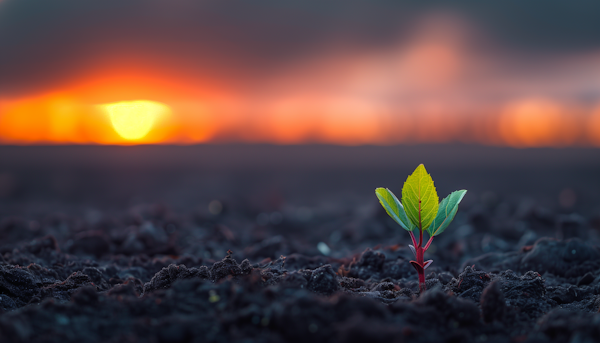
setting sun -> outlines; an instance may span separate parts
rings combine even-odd
[[[107,111],[110,116],[111,122],[116,132],[123,138],[129,140],[137,140],[143,138],[149,133],[158,117],[171,111],[167,105],[157,102],[145,100],[138,100],[136,101],[126,101],[102,105],[101,106]]]

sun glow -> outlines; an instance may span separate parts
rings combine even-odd
[[[135,101],[125,101],[114,103],[101,105],[109,114],[113,127],[118,134],[123,138],[129,140],[138,140],[145,137],[153,127],[157,118],[170,112],[170,108],[167,105],[157,102],[145,100],[139,100]]]
[[[438,143],[458,142],[526,147],[600,146],[600,104],[590,104],[584,94],[597,94],[595,83],[586,81],[600,79],[600,73],[596,73],[600,52],[548,59],[547,65],[524,73],[519,61],[480,49],[469,27],[463,26],[462,19],[440,16],[425,21],[409,35],[386,48],[365,50],[341,46],[295,62],[278,72],[260,80],[241,78],[239,84],[219,77],[202,79],[185,63],[173,69],[142,63],[135,53],[98,61],[94,68],[81,76],[33,93],[0,94],[0,144],[109,144],[113,145],[228,143],[237,142],[286,144],[306,144],[319,143],[344,145]],[[548,76],[545,67],[556,71]]]
[[[576,140],[579,133],[577,119],[573,110],[564,105],[559,104],[547,99],[538,99],[533,98],[516,101],[509,104],[502,112],[499,122],[501,135],[507,145],[522,147],[549,146],[567,146],[573,144]]]

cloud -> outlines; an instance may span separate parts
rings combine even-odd
[[[475,4],[466,1],[432,2],[425,5],[407,1],[375,1],[366,3],[357,1],[327,2],[310,0],[299,2],[268,1],[124,0],[83,1],[67,0],[5,0],[0,6],[0,76],[0,94],[6,95],[27,93],[60,86],[105,70],[137,70],[141,72],[157,71],[173,77],[201,80],[231,88],[246,87],[272,75],[276,75],[303,61],[313,59],[334,48],[347,54],[382,49],[397,44],[410,35],[414,26],[424,14],[441,10],[454,12],[475,23],[475,30],[485,31],[493,39],[518,53],[559,53],[600,47],[600,41],[595,33],[600,31],[600,23],[594,14],[599,13],[600,3],[590,2],[581,7],[559,1],[530,1],[516,5],[509,2],[483,2]]]

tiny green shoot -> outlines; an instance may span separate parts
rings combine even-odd
[[[376,194],[381,204],[391,218],[410,234],[413,244],[409,246],[417,261],[409,261],[417,271],[419,279],[419,287],[421,291],[426,290],[424,271],[432,264],[433,260],[424,261],[424,254],[430,246],[434,238],[445,230],[454,218],[458,210],[458,206],[467,191],[463,190],[454,191],[440,202],[432,178],[427,172],[423,164],[420,164],[406,180],[402,190],[402,202],[387,188],[376,188]],[[423,231],[427,231],[429,239],[423,247]],[[417,242],[414,232],[417,228],[419,237]]]

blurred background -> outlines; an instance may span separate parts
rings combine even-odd
[[[466,1],[381,1],[363,2],[197,1],[111,0],[99,2],[23,0],[0,1],[0,142],[7,144],[191,144],[209,142],[236,142],[289,144],[326,143],[346,145],[374,144],[379,145],[458,142],[521,147],[600,146],[600,23],[597,19],[600,4],[593,1],[527,1],[478,2]],[[139,114],[109,106],[125,101],[138,101]],[[127,132],[131,119],[138,123],[137,132]]]
[[[456,221],[484,231],[493,226],[493,216],[520,218],[535,213],[551,231],[560,217],[544,217],[545,210],[559,215],[582,214],[582,225],[600,227],[600,22],[598,1],[396,1],[254,1],[122,0],[86,1],[0,0],[0,214],[9,228],[15,215],[42,221],[43,213],[76,213],[87,226],[97,225],[106,214],[145,204],[159,204],[206,219],[226,213],[241,213],[254,225],[285,225],[295,222],[310,227],[338,227],[342,217],[357,225],[356,218],[383,218],[373,188],[387,186],[398,194],[406,177],[421,162],[431,171],[441,197],[456,189],[466,188],[465,214]],[[516,229],[515,241],[529,229],[513,221],[506,225]],[[23,226],[35,231],[37,223]]]

